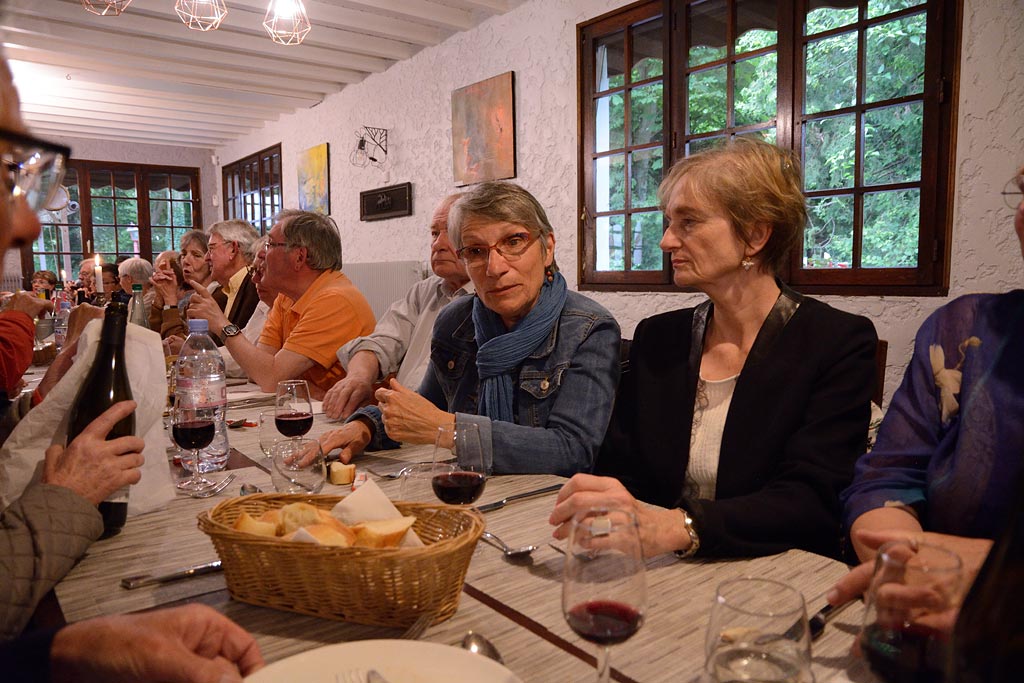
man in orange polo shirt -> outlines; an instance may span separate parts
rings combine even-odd
[[[337,226],[329,217],[311,212],[288,210],[278,215],[265,247],[265,281],[280,292],[270,311],[258,344],[251,343],[232,325],[203,286],[193,283],[200,300],[193,296],[188,315],[208,319],[211,333],[218,335],[249,378],[267,392],[275,391],[279,380],[302,378],[310,382],[311,392],[318,398],[345,374],[336,354],[338,348],[353,338],[369,334],[375,327],[375,317],[365,298],[342,272],[342,250]]]

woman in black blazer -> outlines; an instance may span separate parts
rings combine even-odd
[[[595,505],[629,506],[637,511],[646,556],[675,551],[678,556],[755,556],[799,548],[831,556],[840,555],[840,492],[851,482],[855,459],[864,451],[874,383],[875,330],[868,319],[846,313],[792,291],[776,278],[807,219],[799,167],[793,155],[772,145],[740,138],[727,146],[688,157],[674,166],[658,191],[669,225],[660,246],[671,255],[675,285],[699,288],[710,298],[698,306],[655,316],[639,323],[631,348],[629,369],[622,377],[611,422],[595,468],[598,475],[575,475],[560,493],[551,520],[558,538],[568,533],[568,522],[579,509]]]

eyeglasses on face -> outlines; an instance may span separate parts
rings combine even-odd
[[[263,249],[264,252],[269,252],[271,248],[280,247],[284,247],[284,248],[288,247],[287,242],[279,242],[267,241],[264,246]]]
[[[0,145],[3,149],[0,153],[4,175],[4,181],[12,199],[20,197],[24,199],[33,212],[43,210],[52,200],[63,179],[71,151],[68,147],[52,143],[24,134],[0,128]]]
[[[517,261],[522,255],[538,238],[526,232],[509,235],[491,245],[467,245],[457,250],[457,254],[468,266],[479,266],[487,263],[492,249],[508,261]]]
[[[1007,206],[1012,209],[1016,210],[1022,201],[1024,201],[1024,175],[1017,175],[1009,180],[1001,193]]]

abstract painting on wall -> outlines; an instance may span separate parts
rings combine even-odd
[[[456,185],[466,185],[491,180],[513,178],[516,173],[514,91],[514,73],[510,71],[474,84],[452,91],[452,124],[453,172]]]
[[[299,154],[297,161],[297,166],[299,197],[299,206],[300,210],[318,212],[326,215],[330,215],[330,187],[328,143],[323,143],[306,150]]]

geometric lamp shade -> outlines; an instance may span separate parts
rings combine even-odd
[[[271,0],[263,24],[267,32],[274,41],[283,45],[296,45],[302,42],[311,29],[311,25],[302,0]]]
[[[133,0],[81,0],[83,7],[90,12],[102,16],[116,16],[122,13]]]
[[[181,19],[190,29],[202,31],[216,30],[227,15],[227,10],[224,0],[176,0],[175,11]]]

